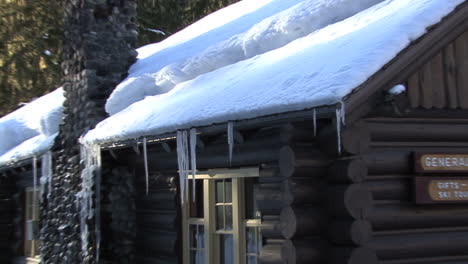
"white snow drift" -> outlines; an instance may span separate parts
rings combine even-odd
[[[340,0],[270,1],[267,11],[264,3],[257,3],[258,1],[248,0],[226,8],[196,23],[190,27],[161,43],[154,45],[152,49],[146,47],[141,49],[144,57],[133,66],[126,81],[119,85],[108,101],[106,110],[113,115],[136,101],[142,100],[144,96],[160,94],[169,91],[176,85],[182,82],[193,79],[200,75],[283,46],[318,29],[351,16],[383,0]],[[182,44],[172,45],[170,50],[171,54],[168,54],[158,46],[168,46],[174,42],[171,38],[180,38],[180,35],[194,35],[194,28],[205,27],[208,21],[212,24],[220,26],[193,38]],[[237,19],[226,25],[226,18],[222,15],[230,12],[245,13],[242,17],[238,15]],[[250,8],[244,10],[240,8],[245,6]],[[148,53],[153,53],[148,59]],[[250,9],[254,10],[247,14]]]
[[[27,104],[21,108],[5,116],[0,119],[0,164],[3,164],[33,156],[44,152],[50,148],[57,133],[59,124],[62,119],[62,105],[64,100],[62,87]]]
[[[124,81],[108,102],[108,109],[113,115],[87,134],[84,141],[88,143],[98,143],[123,140],[149,135],[157,135],[183,129],[292,111],[302,110],[337,103],[380,69],[413,41],[426,33],[428,27],[437,23],[464,0],[420,0],[416,1],[400,0],[386,0],[360,12],[358,11],[379,1],[332,0],[322,1],[303,1],[293,6],[283,6],[275,12],[263,16],[261,7],[249,14],[265,18],[245,29],[244,16],[230,22],[231,27],[242,25],[244,30],[233,30],[232,37],[226,40],[207,33],[200,39],[195,38],[185,43],[184,47],[177,46],[173,47],[177,52],[172,59],[163,59],[166,64],[155,67],[145,67],[153,62],[161,64],[157,58],[163,53],[157,43],[154,47],[155,53],[150,57],[151,46],[143,48],[147,61],[135,63],[132,79],[136,77],[134,69],[148,73],[143,77]],[[157,84],[164,88],[157,91],[146,84],[156,77]],[[125,108],[129,104],[147,93],[151,94],[165,91],[165,93],[149,96]],[[212,45],[201,51],[200,45],[207,43]],[[254,5],[255,1],[249,0],[240,3]],[[180,33],[190,35],[190,27]],[[264,42],[272,45],[257,46]],[[282,1],[271,1],[272,5]],[[172,43],[170,37],[166,43]],[[120,107],[112,109],[114,104]],[[306,26],[302,23],[315,24]],[[243,55],[238,50],[242,47]],[[142,85],[149,89],[141,89]]]

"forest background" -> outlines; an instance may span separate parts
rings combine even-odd
[[[51,91],[60,86],[61,80],[61,69],[63,29],[63,4],[65,0],[0,0],[0,117],[20,107],[24,103]],[[138,6],[138,42],[139,46],[160,41],[206,15],[239,0],[137,0]]]

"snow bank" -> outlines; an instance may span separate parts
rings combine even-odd
[[[137,62],[131,70],[128,80],[119,85],[108,101],[106,110],[113,115],[136,101],[142,100],[146,96],[160,94],[170,90],[179,83],[193,79],[200,75],[283,46],[296,39],[337,21],[341,21],[383,0],[363,0],[359,1],[351,0],[307,0],[298,3],[293,6],[282,1],[281,6],[273,0],[271,4],[277,8],[269,12],[258,8],[248,17],[241,17],[232,22],[229,29],[223,29],[223,35],[217,34],[206,34],[202,40],[196,39],[183,46],[172,48],[178,55],[163,59],[166,65],[159,69],[155,66],[161,63],[160,49],[155,47],[155,54],[141,62]],[[239,7],[235,6],[220,11],[221,15],[215,12],[214,18],[209,17],[211,23],[218,24],[218,19],[224,21],[222,14]],[[140,49],[146,56],[150,49],[149,47]],[[255,6],[252,1],[243,1],[244,5]],[[180,33],[191,33],[194,29],[188,28]],[[206,21],[202,20],[193,25],[198,27]],[[140,68],[142,63],[144,71],[132,71]],[[149,71],[148,63],[151,63],[152,74]],[[140,72],[145,72],[142,76],[136,77]],[[169,37],[168,43],[175,42]],[[200,42],[204,49],[200,50]],[[258,18],[253,21],[252,16]],[[241,33],[233,35],[236,31]],[[216,27],[216,31],[222,30]],[[243,28],[248,30],[242,32]]]
[[[176,63],[180,63],[212,46],[227,40],[237,34],[243,33],[262,20],[291,7],[304,0],[244,0],[220,10],[202,19],[167,39],[159,43],[148,45],[138,49],[138,61],[129,69],[129,75],[125,81],[118,85],[108,100],[106,107],[106,111],[112,115],[122,110],[132,103],[143,99],[148,95],[154,95],[165,91],[158,87],[157,88],[154,74],[161,70],[164,67]],[[164,70],[169,75],[175,75],[174,80],[178,74],[170,72],[173,68]]]
[[[50,136],[42,135],[42,134],[26,140],[13,148],[1,156],[0,157],[0,165],[6,164],[12,162],[13,162],[40,155],[48,150],[53,146],[54,140],[58,133],[56,133]]]
[[[28,157],[44,151],[48,149],[57,133],[59,124],[62,118],[62,106],[64,99],[63,94],[63,90],[60,88],[53,92],[39,98],[27,104],[21,108],[5,116],[0,119],[0,164]]]
[[[278,113],[308,109],[318,106],[337,103],[381,68],[414,40],[425,34],[428,27],[437,23],[464,0],[421,0],[417,1],[397,0],[387,0],[353,16],[325,27],[298,39],[282,47],[199,76],[192,80],[180,83],[167,93],[147,97],[102,122],[85,136],[84,142],[100,142],[115,141],[148,135],[156,135],[197,126],[256,117]],[[295,13],[291,12],[287,18],[295,20]],[[136,94],[141,93],[135,89]],[[343,4],[342,8],[348,7]]]

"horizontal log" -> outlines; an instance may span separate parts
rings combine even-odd
[[[263,165],[264,165],[261,169],[260,168],[258,181],[260,184],[265,183],[279,183],[283,181],[284,179],[280,173],[280,172],[279,168],[277,164],[273,165],[267,165],[266,167],[264,163]]]
[[[263,216],[262,217],[262,221],[261,228],[262,236],[266,238],[274,238],[279,239],[283,238],[282,233],[281,235],[280,217],[276,215],[265,215]]]
[[[271,183],[267,184],[258,184],[257,192],[255,192],[255,199],[257,203],[257,206],[260,212],[264,215],[279,215],[283,206],[283,201],[282,203],[283,197],[282,188],[280,183]]]
[[[149,187],[152,188],[158,189],[159,188],[170,188],[176,186],[176,184],[178,180],[178,176],[173,173],[171,174],[159,173],[155,174],[153,173],[149,175]],[[136,171],[137,173],[135,178],[136,180],[136,186],[139,187],[145,188],[146,182],[146,176],[144,171],[141,167],[141,169]]]
[[[387,122],[383,123],[379,122],[368,122],[367,124],[371,135],[371,139],[377,141],[466,141],[466,131],[468,131],[468,124],[456,124],[452,123],[449,125],[451,129],[447,129],[447,124],[441,123],[417,123],[416,121],[413,123],[409,123]]]
[[[315,138],[313,134],[313,124],[308,126],[306,124],[302,124],[294,123],[296,124],[288,123],[284,124],[275,126],[262,128],[257,131],[252,138],[263,138],[267,137],[272,138],[278,138],[278,141],[284,144],[287,144],[297,142],[312,142]]]
[[[373,201],[372,194],[366,186],[362,184],[351,184],[349,185],[335,185],[328,188],[326,193],[327,201],[327,208],[329,213],[334,216],[341,219],[358,219],[365,220],[371,212],[373,205]]]
[[[11,248],[12,244],[10,240],[0,240],[0,252],[10,252],[11,250]]]
[[[468,255],[464,255],[466,256],[452,256],[434,257],[412,258],[406,259],[390,260],[384,261],[386,260],[380,261],[379,262],[379,263],[386,264],[441,264],[439,263],[448,264],[464,264],[468,263]]]
[[[0,197],[4,197],[8,198],[14,193],[16,189],[15,185],[7,184],[3,185],[0,185]],[[0,198],[3,199],[5,198]]]
[[[366,163],[360,158],[352,158],[354,159],[339,160],[335,161],[328,171],[328,178],[327,178],[330,182],[337,183],[358,183],[364,181],[365,177],[366,177],[368,172]]]
[[[247,141],[242,144],[234,144],[233,154],[231,163],[229,163],[229,157],[228,146],[224,143],[220,144],[208,145],[202,150],[198,149],[196,154],[197,162],[197,168],[201,169],[206,168],[219,168],[254,165],[278,161],[279,157],[279,151],[281,147],[281,143],[274,139],[265,138],[261,140]],[[176,152],[166,153],[168,152],[155,152],[149,151],[148,156],[149,170],[154,171],[167,170],[172,169],[176,170],[178,168]],[[142,155],[126,151],[119,151],[118,157],[121,162],[125,164],[129,164],[134,167],[144,167],[144,160]]]
[[[325,260],[327,247],[326,243],[320,240],[316,239],[306,239],[302,240],[286,240],[282,249],[283,253],[282,255],[286,257],[286,263],[306,264],[315,263],[321,263]]]
[[[326,225],[326,217],[323,211],[317,208],[313,207],[287,207],[282,209],[280,216],[280,225],[282,236],[288,239],[308,237],[321,234],[320,233]]]
[[[341,140],[341,150],[343,153],[356,154],[360,154],[369,152],[370,142],[370,133],[363,123],[357,122],[353,126],[347,127],[341,127],[342,131],[340,136]],[[325,153],[335,156],[340,155],[338,152],[338,138],[336,125],[331,125],[324,128],[320,131],[319,136],[317,141],[319,144],[321,150]]]
[[[260,264],[281,264],[288,263],[287,260],[286,255],[285,257],[282,248],[283,250],[283,242],[273,243],[268,243],[267,241],[267,244],[263,246],[260,252],[259,261]]]
[[[13,212],[9,212],[7,213],[1,213],[2,217],[0,217],[0,224],[9,224],[13,223],[14,219],[14,217],[15,217]]]
[[[441,205],[417,206],[411,203],[403,203],[399,204],[381,205],[374,207],[369,216],[369,220],[371,223],[374,230],[393,230],[404,229],[423,228],[446,227],[465,226],[468,222],[468,208],[464,205]]]
[[[393,174],[407,174],[412,173],[411,160],[411,152],[407,151],[378,151],[363,155],[363,158],[366,164],[368,169],[368,174],[370,178],[372,175]]]
[[[411,151],[415,149],[419,151],[424,151],[431,152],[429,151],[448,152],[466,152],[466,148],[468,147],[468,142],[464,141],[390,141],[372,141],[371,146],[373,149],[388,150],[393,150],[398,149],[403,150],[407,150]]]
[[[0,263],[12,263],[12,253],[7,250],[0,248]]]
[[[178,258],[176,257],[171,258],[167,257],[160,257],[162,256],[157,257],[153,257],[141,256],[137,255],[136,258],[136,263],[155,264],[171,264],[178,263]]]
[[[323,194],[326,184],[323,180],[318,180],[314,178],[291,178],[283,182],[282,189],[282,194],[283,196],[282,201],[284,206],[288,206],[293,205],[318,203],[323,200]]]
[[[151,257],[166,256],[176,256],[177,252],[176,253],[177,240],[178,236],[176,232],[167,232],[157,231],[149,229],[144,229],[137,226],[136,248],[141,252],[140,254]]]
[[[372,193],[374,200],[411,200],[412,192],[411,188],[412,184],[411,179],[407,178],[396,178],[398,179],[386,180],[374,180],[365,182],[365,184],[369,189]]]
[[[367,243],[367,246],[375,251],[379,259],[384,260],[439,256],[462,255],[467,254],[468,242],[468,231],[457,231],[459,230],[451,232],[431,232],[429,231],[420,233],[412,234],[411,233],[405,234],[392,235],[375,237]]]
[[[12,224],[0,224],[0,237],[4,238],[7,237],[11,236],[14,230]]]
[[[376,255],[375,251],[369,248],[365,247],[357,247],[353,248],[333,248],[330,252],[330,258],[329,256],[330,261],[327,263],[336,264],[375,264],[380,263]]]
[[[312,144],[302,144],[298,145],[290,146],[285,146],[281,148],[279,155],[279,163],[281,175],[288,178],[293,176],[298,177],[320,177],[325,175],[310,174],[314,172],[314,168],[321,168],[328,167],[331,163],[330,158],[326,156],[320,151],[316,145]]]
[[[148,210],[175,209],[177,206],[177,201],[178,197],[176,191],[167,191],[163,192],[159,191],[157,192],[151,192],[146,195],[145,193],[140,193],[137,198],[135,202],[137,210]]]
[[[362,220],[354,220],[352,221],[339,221],[331,223],[328,228],[327,236],[330,241],[336,244],[344,246],[358,246],[363,245],[367,242],[372,238],[372,228],[370,222]]]
[[[176,211],[150,211],[147,210],[143,211],[136,211],[136,221],[139,226],[143,227],[148,227],[153,229],[164,230],[175,231],[178,227],[179,223]]]

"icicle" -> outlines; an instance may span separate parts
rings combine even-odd
[[[33,212],[32,217],[33,215],[33,220],[37,220],[37,158],[35,155],[33,158],[33,165],[32,163],[33,169]]]
[[[234,123],[232,122],[228,122],[227,131],[228,140],[229,150],[229,166],[231,166],[232,160],[233,149],[234,143],[234,137],[233,133]]]
[[[96,155],[94,156],[96,164],[96,171],[95,175],[96,183],[95,181],[96,186],[95,190],[96,194],[95,199],[96,199],[95,204],[96,204],[95,215],[95,226],[96,248],[96,263],[99,263],[100,254],[101,232],[101,213],[100,215],[101,209],[101,172],[102,164],[100,150],[99,146],[95,146],[98,148],[94,150]]]
[[[187,187],[188,185],[188,162],[189,164],[188,155],[188,144],[187,131],[177,131],[177,137],[176,135],[177,145],[177,150],[178,162],[180,182],[181,201],[183,204],[188,197],[187,193],[188,191]]]
[[[342,101],[340,101],[340,115],[339,120],[341,121],[342,125],[345,125],[346,124],[345,119],[345,103]]]
[[[146,195],[148,195],[149,191],[149,174],[148,167],[147,150],[147,138],[145,137],[144,136],[143,140],[144,164],[145,171],[146,187]]]
[[[192,180],[192,189],[193,201],[195,201],[196,193],[196,184],[195,182],[197,165],[196,167],[196,155],[197,135],[197,131],[195,128],[191,128],[193,129],[190,129],[190,154],[191,160]]]
[[[341,154],[341,123],[341,109],[336,109],[336,123],[337,139],[338,153]]]
[[[313,122],[314,136],[317,136],[317,125],[316,114],[316,110],[314,107],[313,112]]]
[[[86,220],[90,220],[94,217],[95,224],[96,248],[97,252],[96,257],[99,258],[99,252],[101,236],[100,231],[100,204],[101,164],[101,158],[100,147],[97,145],[81,145],[80,148],[81,162],[84,167],[81,173],[81,190],[77,195],[80,208],[80,223],[83,255],[88,255],[89,228]],[[93,194],[95,194],[95,210],[93,210]],[[93,193],[93,188],[95,185],[95,193]]]
[[[52,155],[51,151],[47,151],[41,158],[41,174],[40,181],[41,185],[40,194],[41,201],[42,203],[44,197],[48,199],[52,190]],[[46,192],[46,185],[48,185],[47,190]]]

